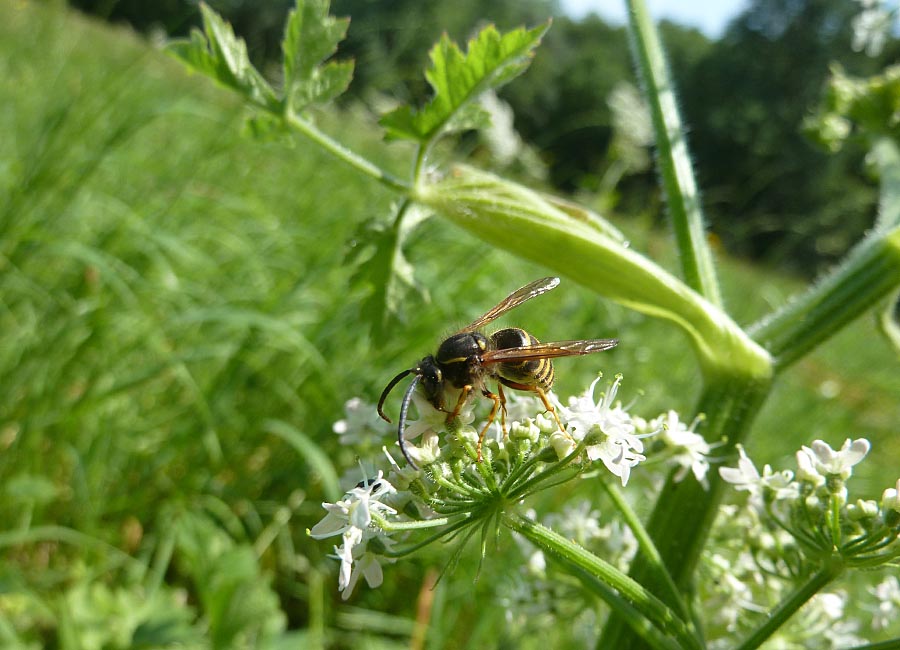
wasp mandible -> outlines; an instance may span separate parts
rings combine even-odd
[[[554,381],[552,358],[583,355],[607,350],[617,345],[618,339],[577,340],[543,343],[521,328],[503,328],[486,337],[479,330],[513,308],[558,286],[560,280],[556,277],[547,277],[532,282],[515,291],[469,325],[444,340],[435,354],[424,357],[412,368],[402,371],[388,383],[381,396],[377,408],[378,414],[387,422],[391,422],[382,409],[390,392],[402,379],[411,374],[413,378],[404,395],[400,411],[398,431],[399,446],[408,463],[418,469],[405,448],[404,433],[409,405],[417,386],[421,386],[425,397],[436,410],[447,413],[447,422],[455,419],[473,391],[478,390],[493,402],[486,424],[479,435],[477,461],[481,461],[482,442],[498,411],[505,426],[505,398],[503,387],[535,393],[548,411],[553,413],[560,430],[564,431],[555,409],[546,396]],[[455,405],[449,411],[445,404],[445,393],[448,385],[460,391]],[[490,391],[485,383],[487,379],[497,380],[497,394]]]

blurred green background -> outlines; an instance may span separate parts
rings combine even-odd
[[[428,220],[416,231],[406,253],[431,301],[409,294],[401,320],[374,334],[361,310],[372,287],[355,281],[348,257],[366,246],[364,223],[389,216],[394,196],[301,140],[256,141],[244,132],[245,113],[235,98],[186,71],[152,44],[160,20],[149,20],[150,38],[83,16],[55,3],[0,2],[0,592],[0,645],[13,648],[240,647],[409,647],[423,576],[442,566],[441,549],[395,566],[381,590],[358,589],[350,604],[340,603],[330,544],[311,541],[304,532],[324,515],[320,505],[359,480],[356,460],[391,442],[390,426],[374,430],[366,449],[342,447],[331,427],[354,395],[374,403],[387,380],[511,290],[547,272],[485,245],[442,221]],[[739,322],[751,323],[804,286],[807,274],[842,254],[873,220],[877,185],[866,177],[861,150],[828,157],[803,139],[798,123],[815,102],[830,60],[840,57],[851,71],[877,70],[882,63],[850,52],[847,33],[820,38],[815,52],[774,88],[762,83],[763,56],[746,57],[749,45],[785,58],[805,24],[784,35],[754,27],[771,3],[756,2],[719,42],[674,25],[664,26],[710,212],[727,303]],[[545,186],[603,208],[641,251],[675,269],[651,170],[635,170],[609,191],[601,182],[611,163],[612,122],[606,100],[615,83],[631,76],[624,31],[592,18],[579,22],[558,18],[530,71],[503,95],[518,112],[518,128],[546,166]],[[869,437],[876,451],[857,483],[873,497],[897,477],[900,411],[898,358],[865,317],[785,374],[755,427],[750,451],[759,462],[787,463],[796,447],[819,437],[838,446],[847,437]],[[594,361],[560,361],[558,394],[580,391],[599,370],[626,376],[621,395],[643,416],[674,407],[688,415],[697,394],[697,374],[684,337],[676,329],[617,307],[566,281],[560,288],[507,318],[545,340],[618,336],[620,347]],[[333,13],[355,17],[347,53],[359,56],[355,91],[340,107],[316,116],[322,128],[401,176],[407,170],[409,150],[384,146],[370,107],[384,100],[374,89],[419,97],[426,48],[444,29],[463,39],[482,17],[508,25],[540,20],[549,5],[498,3],[498,16],[478,16],[476,2],[457,12],[402,13],[422,29],[389,31],[377,3],[336,2]],[[501,612],[472,619],[502,581],[503,562],[487,562],[473,589],[474,556],[436,588],[427,647],[537,647],[547,639],[507,639]],[[833,19],[853,3],[806,3],[795,20]],[[261,3],[266,12],[245,10],[279,34],[288,3]],[[273,55],[263,34],[237,22],[261,62]],[[463,139],[462,149],[480,157],[483,145]],[[754,94],[754,79],[771,95],[768,101]],[[192,13],[170,31],[185,31]]]

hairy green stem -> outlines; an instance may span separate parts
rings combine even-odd
[[[661,492],[647,525],[647,529],[661,558],[680,592],[690,593],[701,551],[711,530],[725,486],[718,474],[710,474],[708,490],[695,480],[674,481],[674,470]],[[706,414],[703,429],[704,438],[711,442],[721,442],[720,453],[727,457],[734,455],[734,446],[743,440],[770,389],[771,381],[761,378],[719,376],[706,378],[706,385],[698,403],[697,412]],[[624,650],[641,647],[640,640],[629,631],[617,617],[611,617],[596,647]],[[661,583],[651,561],[641,552],[635,559],[630,573],[631,577],[655,593],[667,595],[666,585]],[[676,606],[670,598],[663,596],[669,605]]]
[[[669,648],[670,644],[661,644],[659,633],[676,641],[679,648],[699,650],[702,646],[692,632],[690,626],[671,609],[649,591],[607,562],[599,558],[572,541],[521,515],[513,513],[504,513],[501,518],[504,524],[522,535],[552,557],[570,567],[577,567],[604,584],[606,589],[595,592],[615,611],[621,611],[625,620],[631,624],[642,622],[632,629],[655,648]],[[647,633],[650,628],[644,626],[647,621],[657,630],[653,635]],[[607,598],[614,594],[616,598]]]
[[[644,87],[644,97],[648,102],[654,130],[659,170],[677,246],[679,251],[683,276],[688,285],[715,305],[722,305],[722,299],[712,257],[706,238],[701,205],[675,95],[674,88],[658,33],[643,0],[627,0],[632,49]]]
[[[408,196],[412,189],[410,185],[355,153],[320,130],[303,118],[291,112],[286,112],[284,116],[285,122],[290,126],[300,132],[337,158],[359,171],[375,179],[387,187]]]
[[[784,308],[749,328],[750,335],[774,355],[776,371],[783,369],[838,332],[847,324],[876,305],[900,286],[900,225],[885,231],[876,231],[856,247],[848,256],[847,260],[818,282],[804,294],[788,303]]]

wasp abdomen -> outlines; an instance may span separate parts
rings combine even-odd
[[[501,378],[517,383],[529,386],[536,386],[548,391],[551,387],[554,379],[554,369],[551,360],[546,358],[515,362],[506,362],[498,364],[497,373]],[[532,346],[539,343],[538,339],[520,328],[504,328],[491,335],[491,343],[497,349],[505,349]]]

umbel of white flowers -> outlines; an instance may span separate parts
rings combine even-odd
[[[680,479],[690,476],[705,484],[710,446],[671,410],[649,421],[632,415],[616,398],[623,378],[619,375],[597,396],[598,376],[584,392],[562,403],[553,393],[548,394],[563,428],[536,398],[510,395],[504,419],[497,418],[483,444],[483,460],[478,462],[476,447],[484,422],[475,427],[477,400],[468,401],[454,422],[446,423],[446,413],[437,411],[418,393],[413,398],[419,418],[409,421],[404,433],[407,451],[419,469],[400,464],[384,449],[390,468],[387,478],[380,470],[374,479],[366,476],[338,502],[322,504],[328,514],[308,532],[316,540],[341,535],[341,544],[334,547],[336,559],[340,559],[339,588],[347,599],[361,576],[374,588],[383,580],[381,564],[403,553],[397,547],[398,541],[410,544],[417,530],[434,536],[434,528],[453,525],[475,512],[484,512],[486,502],[506,508],[551,485],[605,469],[625,487],[634,468],[646,460],[644,439],[652,435],[655,458],[665,459],[680,468],[677,475]],[[374,407],[355,397],[344,406],[348,416],[335,424],[334,429],[344,441],[359,440],[372,432]]]

